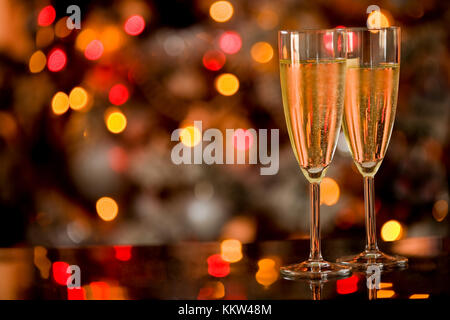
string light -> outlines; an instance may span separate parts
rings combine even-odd
[[[45,55],[42,51],[38,50],[39,51],[34,52],[29,61],[29,69],[31,73],[37,73],[42,71],[45,67],[47,61]]]
[[[234,75],[230,73],[224,73],[226,74],[222,74],[216,78],[215,82],[215,86],[218,92],[223,95],[225,96],[229,96],[233,95],[238,91],[239,87],[239,82],[238,78]]]
[[[115,219],[117,217],[119,208],[116,201],[113,199],[109,197],[103,197],[99,199],[98,199],[96,203],[96,207],[97,213],[100,218],[105,221],[111,221]]]

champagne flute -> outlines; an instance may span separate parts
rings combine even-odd
[[[342,29],[325,30],[279,31],[279,46],[280,74],[284,111],[291,144],[297,160],[303,173],[310,184],[310,252],[309,259],[300,263],[283,267],[279,270],[286,279],[323,279],[348,275],[351,271],[351,267],[325,261],[321,253],[319,212],[320,202],[320,193],[319,186],[333,157],[340,129],[344,100],[346,65],[346,32]]]
[[[366,246],[364,251],[357,256],[338,259],[341,263],[348,264],[357,269],[365,269],[370,265],[376,265],[382,269],[407,265],[407,258],[387,255],[378,249],[376,235],[374,196],[374,177],[381,164],[386,152],[391,135],[395,117],[398,89],[400,65],[400,28],[395,27],[377,29],[357,28],[346,28],[348,40],[346,88],[344,111],[343,129],[355,163],[364,180],[366,239]]]

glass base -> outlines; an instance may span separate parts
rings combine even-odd
[[[328,262],[324,260],[317,261],[311,260],[307,260],[300,263],[282,267],[280,268],[280,272],[283,278],[290,280],[299,279],[328,279],[332,278],[345,277],[351,275],[351,267],[341,264]]]
[[[399,268],[403,268],[407,267],[408,261],[407,257],[397,256],[391,256],[384,253],[378,250],[373,251],[365,251],[355,256],[345,257],[337,259],[337,262],[343,264],[348,265],[355,269],[360,270],[366,270],[369,265],[376,265],[383,270]]]

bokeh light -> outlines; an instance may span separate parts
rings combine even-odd
[[[86,90],[81,87],[76,87],[71,90],[71,91],[69,95],[69,102],[70,108],[74,109],[75,110],[79,110],[83,108],[87,105],[88,101],[88,95],[86,91]]]
[[[395,291],[393,290],[378,290],[376,293],[377,300],[378,299],[386,299],[391,298],[395,295]]]
[[[117,105],[121,105],[125,103],[128,100],[129,96],[129,92],[126,86],[122,84],[116,84],[110,89],[109,94],[109,100],[112,104]]]
[[[82,30],[77,37],[75,43],[76,48],[81,51],[85,51],[85,50],[89,43],[90,43],[97,38],[97,35],[95,31],[89,28],[85,28],[87,29]]]
[[[65,262],[61,261],[57,261],[52,264],[52,272],[53,280],[58,284],[65,286],[67,285],[67,280],[69,279],[70,275],[67,271],[69,264]]]
[[[358,284],[359,278],[355,275],[351,275],[353,276],[343,279],[338,279],[336,283],[336,290],[338,294],[350,294],[356,292],[358,288]]]
[[[92,40],[86,47],[84,53],[85,57],[90,60],[97,60],[102,56],[104,49],[102,42],[98,40]]]
[[[265,287],[267,287],[274,283],[274,282],[278,279],[279,275],[278,269],[277,269],[275,260],[270,258],[263,258],[265,259],[260,259],[258,262],[258,270],[255,276],[257,282]]]
[[[113,25],[110,25],[105,28],[101,33],[99,38],[102,43],[104,47],[104,51],[107,52],[111,52],[115,51],[121,47],[123,45],[124,41],[124,37],[123,33],[120,29]]]
[[[265,30],[270,30],[274,29],[277,25],[279,19],[277,13],[271,8],[267,7],[263,7],[260,11],[257,17],[257,22],[259,27]]]
[[[200,143],[201,139],[202,139],[200,130],[197,127],[193,126],[187,126],[181,130],[180,135],[180,140],[185,146],[189,147],[193,147]]]
[[[222,51],[228,54],[236,54],[240,50],[242,45],[242,41],[241,37],[237,32],[231,31],[227,31],[223,33],[222,34],[219,39],[219,46]]]
[[[339,199],[340,195],[340,189],[338,184],[334,179],[327,177],[325,177],[322,181],[320,185],[320,199],[321,203],[327,205],[327,206],[331,206],[337,203]]]
[[[67,288],[67,300],[86,300],[86,293],[84,288],[82,287],[78,288]]]
[[[203,61],[203,65],[209,70],[213,71],[217,71],[221,69],[224,65],[226,61],[226,57],[225,56],[221,51],[215,50],[208,50],[204,55],[202,61]]]
[[[56,12],[53,6],[49,5],[41,9],[38,15],[38,19],[37,21],[39,26],[47,26],[51,24],[52,24],[56,17]]]
[[[46,62],[46,57],[44,53],[42,51],[38,50],[39,51],[34,52],[29,61],[29,69],[31,73],[37,73],[41,71],[45,68]]]
[[[237,262],[241,260],[243,256],[242,253],[242,245],[240,241],[238,240],[233,239],[230,239],[222,241],[221,246],[221,256],[223,260],[228,262],[233,263]]]
[[[131,259],[132,255],[132,246],[128,245],[117,245],[119,246],[114,246],[115,253],[115,257],[117,260],[124,261],[128,261]]]
[[[265,42],[256,42],[251,48],[251,55],[253,59],[254,60],[259,63],[266,63],[270,61],[273,57],[274,53],[272,46],[269,43]]]
[[[116,134],[123,132],[126,128],[127,124],[127,119],[125,115],[119,110],[115,109],[108,109],[106,112],[105,122],[108,130],[113,133]]]
[[[441,200],[436,201],[433,206],[432,213],[435,220],[439,222],[443,221],[446,217],[448,213],[448,202],[445,200],[441,199]]]
[[[127,19],[124,25],[124,29],[127,34],[134,36],[136,36],[142,33],[145,27],[145,21],[143,17],[139,15],[133,15]]]
[[[201,289],[200,287],[199,293],[197,297],[198,300],[203,300],[220,299],[224,297],[225,295],[225,288],[222,282],[220,281],[208,281]]]
[[[63,50],[59,49],[54,49],[49,53],[47,61],[47,66],[50,71],[54,72],[58,72],[62,70],[65,66],[67,61],[66,53]]]
[[[430,295],[428,294],[414,294],[410,295],[409,299],[428,299]]]
[[[57,92],[53,97],[51,103],[52,110],[56,115],[60,115],[65,113],[69,108],[69,97],[63,92]]]
[[[383,240],[386,241],[392,241],[399,240],[402,236],[402,226],[398,221],[394,220],[390,220],[383,224],[383,225],[381,229],[381,235]]]
[[[108,283],[101,281],[90,282],[89,287],[90,291],[92,300],[109,300],[110,298],[110,287]]]
[[[368,28],[385,28],[390,26],[389,20],[388,19],[386,15],[380,11],[372,11],[369,15],[367,20],[367,24]]]
[[[208,268],[208,274],[209,274],[215,277],[223,277],[227,276],[230,272],[230,267],[229,263],[223,260],[220,254],[216,254],[209,256],[207,260]]]
[[[218,76],[215,81],[215,86],[217,91],[221,94],[225,96],[229,96],[233,95],[238,91],[239,87],[239,81],[237,77],[233,74],[229,73],[225,73]]]
[[[117,202],[113,199],[109,197],[103,197],[99,199],[98,199],[96,203],[96,207],[97,213],[100,218],[105,221],[111,221],[115,219],[117,217],[119,209]]]
[[[234,11],[234,9],[231,3],[227,1],[215,1],[210,7],[210,8],[209,12],[212,19],[217,22],[225,22],[229,20],[230,20],[233,15]]]

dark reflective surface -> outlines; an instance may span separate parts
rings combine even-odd
[[[407,256],[410,260],[408,269],[381,273],[380,290],[368,290],[366,283],[366,274],[358,272],[348,278],[324,282],[290,281],[279,278],[278,267],[283,264],[295,262],[306,258],[309,245],[307,240],[267,242],[246,245],[242,247],[242,259],[234,263],[227,263],[220,258],[221,248],[220,243],[186,243],[168,246],[63,248],[53,249],[38,247],[26,249],[0,249],[0,299],[7,299],[283,299],[320,299],[408,299],[413,295],[418,298],[449,297],[449,239],[429,238],[412,238],[399,241],[383,248],[387,251]],[[363,245],[360,240],[333,240],[324,241],[324,256],[331,260],[360,251]],[[68,265],[79,265],[81,273],[81,289],[69,289],[64,285],[66,278],[64,272]],[[229,260],[239,259],[239,254],[229,253]]]

